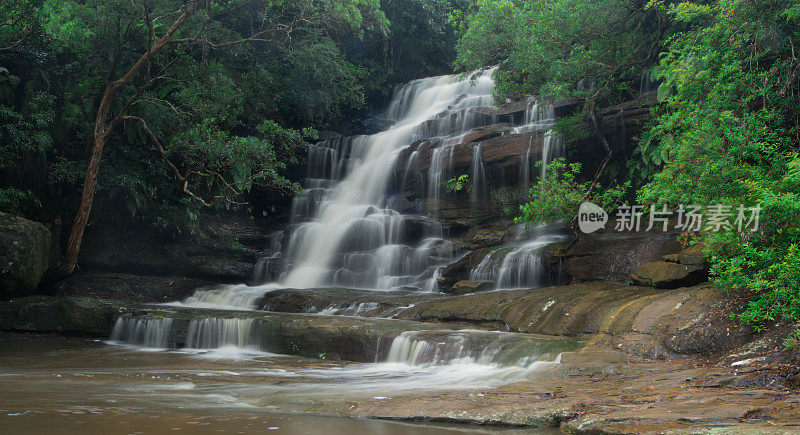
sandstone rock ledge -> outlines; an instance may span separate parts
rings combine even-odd
[[[558,428],[569,433],[744,433],[787,434],[800,432],[800,417],[796,411],[800,398],[795,390],[781,391],[753,388],[710,387],[714,379],[735,376],[745,379],[754,376],[728,367],[699,367],[694,364],[656,361],[627,364],[623,356],[598,347],[578,352],[574,361],[533,373],[528,381],[494,389],[478,391],[403,395],[380,401],[362,401],[350,403],[348,414],[352,416],[417,421]]]

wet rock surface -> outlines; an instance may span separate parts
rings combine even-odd
[[[596,280],[623,282],[629,282],[631,272],[644,263],[660,260],[664,255],[678,252],[680,248],[675,235],[670,233],[647,232],[635,233],[607,231],[583,236],[572,244],[564,242],[564,248],[552,250],[547,260],[550,268],[559,268],[565,282],[576,282]]]
[[[677,255],[677,262],[685,265],[698,266],[708,266],[708,256],[705,251],[706,247],[702,244],[696,244],[679,252]]]
[[[422,421],[444,421],[477,424],[500,424],[556,428],[573,433],[796,433],[800,426],[796,411],[800,398],[795,390],[776,391],[754,388],[736,388],[729,385],[709,387],[705,384],[707,379],[733,377],[743,382],[756,376],[725,367],[703,367],[690,362],[672,362],[646,361],[634,363],[627,362],[623,354],[596,345],[580,351],[562,354],[562,365],[543,368],[532,373],[531,380],[491,390],[463,392],[405,395],[379,401],[358,401],[350,404],[348,415]]]
[[[267,309],[288,312],[314,312],[332,308],[340,310],[372,304],[357,315],[372,317],[391,317],[416,321],[473,325],[477,327],[526,333],[571,336],[594,335],[597,340],[604,340],[633,354],[651,356],[710,355],[735,349],[756,337],[752,329],[740,326],[730,315],[740,307],[720,289],[710,284],[670,290],[633,286],[610,282],[590,282],[577,284],[526,290],[489,291],[457,296],[411,293],[399,294],[339,289],[278,290],[265,294],[258,306]],[[357,313],[352,310],[339,312],[351,315]]]
[[[32,332],[51,332],[108,337],[112,329],[115,320],[119,315],[119,310],[113,305],[98,299],[83,297],[65,297],[31,296],[0,302],[0,329],[5,330]]]
[[[320,289],[281,289],[268,292],[257,302],[256,306],[259,310],[278,312],[301,313],[316,313],[324,310],[333,311],[363,304],[374,304],[375,308],[368,314],[378,317],[390,314],[418,302],[443,297],[439,294],[406,292],[378,292],[366,290],[327,288]]]
[[[491,290],[494,288],[494,283],[485,281],[479,281],[463,280],[455,283],[446,293],[454,295],[460,295]]]

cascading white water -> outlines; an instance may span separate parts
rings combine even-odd
[[[488,253],[471,272],[470,279],[476,281],[493,282],[496,289],[535,288],[545,285],[547,274],[542,262],[541,249],[562,239],[559,235],[537,228],[532,237],[516,246],[511,250],[498,250]],[[553,128],[556,122],[554,106],[547,104],[543,104],[533,97],[527,102],[524,120],[525,124],[514,128],[511,132],[515,134],[533,132],[541,133],[542,145],[539,173],[539,179],[543,181],[547,173],[547,167],[550,162],[564,153],[562,135]],[[534,135],[532,133],[526,148],[520,154],[520,184],[527,191],[530,186]]]
[[[146,315],[135,317],[118,317],[109,339],[113,343],[121,343],[150,348],[168,349],[179,347],[182,337],[183,349],[193,349],[200,350],[204,349],[233,348],[255,350],[262,349],[269,345],[269,337],[265,335],[263,328],[259,328],[259,323],[258,319],[236,318],[202,317],[192,319],[189,323],[184,336],[180,337],[170,337],[182,329],[176,328],[177,332],[173,333],[173,318],[167,317]]]
[[[376,135],[334,139],[313,146],[309,154],[309,190],[295,202],[293,221],[301,223],[290,233],[285,249],[285,269],[280,278],[281,286],[296,288],[337,285],[384,290],[400,288],[434,289],[437,270],[448,261],[441,248],[442,229],[435,221],[406,216],[388,208],[387,185],[399,152],[417,139],[451,136],[461,134],[477,126],[492,122],[471,109],[492,104],[493,75],[494,69],[478,72],[472,77],[446,76],[422,79],[407,84],[397,92],[387,112],[396,125]],[[434,148],[430,174],[427,187],[434,197],[438,196],[446,169],[452,158],[452,147]],[[420,239],[408,241],[402,231],[410,219],[426,228]]]
[[[554,159],[564,154],[563,139],[563,135],[551,129],[547,131],[543,139],[542,152],[542,163],[540,167],[540,180],[544,181],[547,171],[547,165]]]
[[[548,275],[543,263],[542,252],[543,248],[564,239],[564,236],[547,232],[543,230],[537,230],[535,235],[528,240],[519,244],[509,251],[497,250],[489,253],[482,260],[471,272],[469,280],[478,281],[493,282],[496,289],[539,288],[548,284]]]
[[[265,285],[257,287],[252,287],[244,285],[226,285],[215,288],[205,289],[197,289],[194,294],[179,302],[168,303],[163,305],[182,306],[199,308],[232,309],[255,309],[257,303],[267,291],[269,291],[279,287],[275,286]]]
[[[374,135],[330,138],[310,147],[305,192],[293,200],[290,226],[273,239],[272,246],[255,266],[254,283],[272,282],[258,287],[236,286],[199,291],[179,305],[254,309],[264,292],[276,288],[346,287],[379,290],[436,290],[439,269],[456,260],[462,252],[446,240],[446,231],[436,219],[420,214],[424,211],[435,217],[439,199],[448,178],[455,175],[453,165],[455,149],[464,152],[462,143],[473,129],[499,122],[487,107],[492,105],[493,73],[492,69],[475,73],[472,77],[444,76],[412,81],[398,90],[386,114],[396,122],[390,129]],[[524,125],[511,129],[511,133],[531,133],[527,149],[520,149],[520,180],[527,187],[532,180],[533,139],[542,139],[540,178],[546,175],[546,163],[562,153],[561,137],[552,131],[555,121],[553,106],[530,98],[524,116]],[[538,285],[536,268],[541,263],[531,249],[519,247],[507,258],[493,260],[489,278],[500,285],[517,287]],[[483,160],[483,145],[472,146],[469,171],[472,183],[471,202],[473,207],[488,196],[487,173]],[[408,202],[392,191],[408,183],[412,183],[428,196],[418,203],[416,215],[403,214],[397,210],[409,210]],[[416,147],[408,155],[403,168],[394,168],[398,155],[413,143]],[[505,183],[504,166],[497,171],[500,185]],[[420,171],[420,162],[428,161],[429,166]],[[524,271],[506,272],[519,265]]]
[[[327,315],[360,316],[364,316],[376,310],[380,307],[380,304],[376,302],[363,302],[361,303],[352,304],[345,306],[339,306],[333,305],[318,311],[316,308],[312,307],[307,312],[323,315]]]
[[[473,149],[471,159],[470,170],[472,187],[471,194],[471,200],[473,207],[484,201],[488,191],[485,165],[483,159],[483,150],[481,144],[477,144]]]
[[[428,188],[427,199],[434,207],[434,209],[438,209],[438,202],[441,194],[444,189],[444,184],[452,174],[448,171],[453,165],[453,157],[455,146],[446,144],[431,150],[430,164],[428,174]]]
[[[151,348],[166,348],[170,347],[169,335],[172,322],[172,318],[152,316],[145,316],[140,318],[122,317],[118,318],[112,330],[110,338],[112,342],[126,343]]]
[[[425,365],[472,364],[528,367],[533,363],[541,361],[557,362],[560,353],[576,346],[576,342],[548,337],[509,333],[472,330],[462,330],[458,331],[407,331],[394,338],[385,358],[385,362],[413,365]]]
[[[185,347],[192,349],[212,349],[225,347],[250,348],[261,348],[266,342],[257,326],[257,320],[236,318],[210,318],[200,318],[191,320],[186,333]]]
[[[540,132],[542,140],[542,147],[540,173],[540,179],[545,179],[547,164],[555,158],[563,155],[562,135],[553,129],[556,123],[555,112],[553,105],[540,103],[536,98],[530,98],[527,103],[525,113],[525,124],[514,128],[511,133],[517,134],[531,132]],[[522,187],[527,190],[532,180],[530,169],[534,163],[531,159],[533,152],[533,141],[535,136],[531,135],[527,146],[520,154],[520,179]]]

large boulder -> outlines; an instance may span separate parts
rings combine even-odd
[[[446,266],[441,270],[438,278],[437,283],[440,289],[450,289],[456,282],[470,279],[471,271],[480,263],[482,259],[493,250],[490,248],[482,248],[468,253],[463,257],[457,261]]]
[[[118,309],[99,299],[78,297],[63,297],[31,296],[0,302],[0,330],[9,330],[29,332],[55,332],[106,337],[110,334],[115,320],[119,315]]]
[[[658,288],[676,288],[690,286],[702,283],[707,280],[707,271],[702,267],[675,263],[663,261],[657,261],[644,264],[638,267],[631,275],[633,283],[637,285],[648,286]]]
[[[681,249],[675,234],[658,232],[623,232],[607,231],[584,235],[574,243],[565,243],[565,248],[553,249],[546,254],[545,265],[551,270],[560,274],[564,282],[578,282],[598,280],[621,282],[627,282],[632,272],[642,264],[659,260],[667,254],[676,253]]]
[[[490,290],[494,288],[494,283],[490,282],[482,281],[461,280],[455,283],[447,292],[449,294],[460,295],[484,291]]]
[[[708,262],[705,245],[701,244],[697,244],[685,249],[678,253],[678,262],[685,265],[698,266],[706,266]]]
[[[51,232],[42,224],[22,218],[0,213],[0,299],[6,299],[18,296],[32,294],[52,262],[52,239]]]

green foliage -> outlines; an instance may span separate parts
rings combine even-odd
[[[662,105],[639,146],[642,170],[654,176],[639,192],[640,201],[661,204],[695,204],[762,205],[761,224],[758,231],[741,234],[704,232],[702,236],[712,255],[711,275],[714,281],[731,291],[744,290],[754,295],[740,319],[760,329],[777,320],[797,321],[800,317],[800,260],[797,247],[800,242],[800,163],[798,156],[799,87],[796,78],[798,65],[795,48],[800,40],[796,2],[775,0],[760,2],[745,0],[718,0],[701,4],[686,2],[660,7],[686,29],[671,39],[668,51],[663,54],[658,72],[662,80],[657,94]]]
[[[789,336],[784,339],[783,345],[788,348],[796,349],[800,348],[800,329],[795,329]]]
[[[498,97],[502,99],[537,94],[546,97],[587,96],[616,102],[634,94],[642,72],[655,63],[664,30],[658,9],[642,7],[640,2],[625,0],[477,0],[473,12],[468,14],[466,29],[459,40],[457,66],[469,70],[488,65],[502,65],[496,76]],[[586,86],[578,87],[580,81]]]
[[[381,8],[388,23],[387,27],[366,24],[363,38],[347,34],[343,39],[343,50],[351,62],[358,65],[367,96],[374,109],[382,108],[396,85],[418,78],[452,73],[452,62],[455,57],[456,31],[456,24],[449,19],[454,9],[466,8],[472,0],[380,0]]]
[[[469,191],[473,188],[468,174],[463,174],[461,175],[450,179],[445,182],[445,190],[448,192],[456,192],[464,190]]]
[[[365,106],[366,69],[348,59],[348,40],[360,41],[367,35],[388,35],[390,24],[379,0],[256,0],[213,1],[180,28],[174,37],[209,42],[168,45],[112,102],[113,114],[141,88],[141,95],[126,112],[143,120],[181,173],[189,174],[188,188],[221,208],[236,206],[260,191],[272,195],[288,195],[297,185],[285,177],[289,166],[298,164],[308,141],[316,138],[316,129],[332,128],[357,118]],[[0,142],[0,208],[46,222],[56,220],[71,221],[85,174],[87,146],[91,143],[97,106],[107,82],[121,77],[153,42],[146,19],[150,18],[156,39],[168,29],[182,5],[171,1],[109,0],[27,0],[0,5]],[[200,209],[183,188],[140,122],[124,121],[106,145],[98,183],[93,219],[107,220],[119,225],[147,225],[173,235],[191,232]],[[273,29],[246,43],[228,43],[246,38],[263,29]],[[431,10],[415,12],[420,17]]]
[[[517,217],[516,221],[534,225],[545,222],[552,222],[565,219],[569,220],[576,216],[581,203],[587,201],[592,202],[607,210],[615,207],[629,188],[630,184],[617,185],[601,191],[592,187],[592,182],[580,182],[581,164],[577,163],[566,164],[563,158],[558,158],[549,163],[544,178],[536,182],[530,189],[528,202],[520,206],[521,216]],[[537,162],[536,166],[540,167],[542,162]]]

